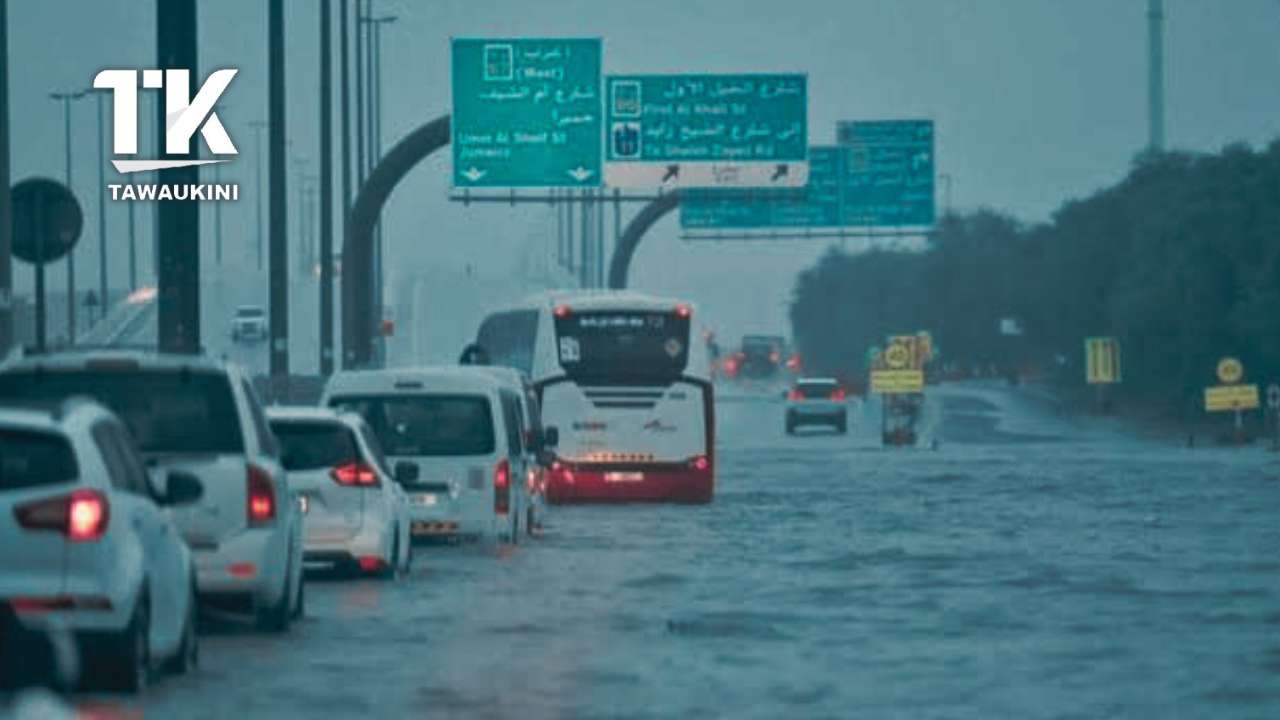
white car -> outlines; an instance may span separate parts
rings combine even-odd
[[[132,432],[149,467],[158,472],[178,470],[192,474],[205,486],[201,501],[170,512],[193,553],[201,602],[213,608],[252,614],[264,630],[285,631],[304,608],[302,518],[298,502],[280,464],[277,443],[252,385],[235,365],[200,355],[165,354],[132,350],[71,350],[59,353],[21,357],[0,369],[0,405],[7,401],[57,401],[80,395],[94,398],[115,413]]]
[[[202,493],[201,483],[188,473],[173,471],[164,476],[149,475],[127,430],[116,417],[92,402],[71,400],[51,410],[0,409],[0,583],[0,604],[34,640],[55,647],[72,636],[78,649],[81,680],[92,680],[114,691],[139,692],[160,661],[176,672],[190,672],[197,664],[195,575],[190,552],[163,507],[195,502]],[[9,638],[0,638],[0,653],[36,654],[8,644]],[[61,668],[71,676],[75,662],[76,653],[62,653]]]
[[[528,472],[519,423],[521,410],[517,394],[491,373],[480,367],[442,367],[343,372],[330,377],[320,404],[336,409],[358,413],[368,422],[382,446],[396,478],[410,498],[411,532],[415,538],[438,536],[469,537],[517,542],[525,511],[525,494],[514,487]]]
[[[261,306],[251,305],[237,307],[232,323],[231,336],[234,341],[265,340],[268,336],[268,324],[265,311]]]
[[[808,377],[799,379],[787,394],[785,429],[788,435],[793,434],[797,428],[807,425],[825,425],[834,428],[836,432],[844,434],[847,429],[847,406],[846,393],[836,380],[828,378],[818,378]]]
[[[267,409],[269,422],[282,447],[282,461],[306,517],[304,559],[307,565],[357,571],[388,578],[407,573],[411,563],[410,521],[406,494],[393,479],[377,440],[360,416],[312,407],[272,407]]]

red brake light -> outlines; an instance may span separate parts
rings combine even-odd
[[[339,485],[351,487],[378,487],[380,482],[373,468],[364,463],[357,461],[352,461],[333,468],[330,472],[331,478]]]
[[[246,473],[247,483],[247,518],[250,526],[256,526],[269,523],[276,518],[276,503],[274,485],[267,471],[252,464],[248,464]]]
[[[710,465],[710,461],[708,457],[704,455],[699,455],[692,459],[691,463],[690,463],[693,468],[698,471],[703,472],[709,469]]]
[[[692,311],[690,306],[685,304],[677,304],[675,307],[674,312],[677,317],[683,319],[687,319],[691,317]]]
[[[495,502],[494,509],[496,514],[505,515],[509,512],[511,471],[509,461],[504,458],[495,465],[493,478],[495,494]]]
[[[788,400],[793,401],[800,401],[804,399],[804,394],[800,390],[796,389],[792,389],[788,394]]]
[[[559,305],[554,308],[553,313],[556,318],[567,318],[572,312],[570,307],[566,305]]]
[[[787,361],[787,367],[792,370],[798,370],[801,366],[801,360],[799,355],[792,355]]]
[[[829,398],[834,401],[844,401],[846,398],[846,394],[844,388],[838,388],[832,392]]]
[[[777,351],[772,351],[769,356],[770,362],[776,364],[781,362],[781,354]]]
[[[33,530],[51,530],[63,533],[72,542],[84,542],[98,540],[106,533],[109,520],[109,504],[106,497],[98,491],[82,489],[66,495],[26,504],[15,508],[15,516],[21,526]]]

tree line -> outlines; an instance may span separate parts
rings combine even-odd
[[[798,277],[790,310],[794,337],[809,371],[857,378],[866,377],[866,351],[888,335],[927,329],[933,333],[942,361],[950,368],[996,367],[1005,373],[1039,371],[1084,384],[1084,338],[1115,335],[1121,342],[1123,375],[1121,395],[1194,405],[1205,385],[1214,383],[1214,369],[1221,356],[1235,356],[1245,364],[1247,381],[1264,383],[1280,377],[1280,143],[1279,139],[1260,152],[1238,143],[1216,154],[1173,152],[1140,154],[1124,179],[1087,197],[1066,202],[1045,223],[1029,224],[988,209],[942,217],[924,248],[867,251],[853,254],[833,249]],[[1014,320],[1022,334],[1007,334],[1013,328],[1004,319]]]

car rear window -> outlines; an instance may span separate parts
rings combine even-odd
[[[0,429],[0,491],[58,484],[74,480],[78,475],[78,466],[72,449],[65,437],[47,432],[10,429]]]
[[[363,417],[379,440],[387,456],[471,456],[492,454],[495,448],[494,425],[489,398],[480,395],[444,394],[418,394],[413,395],[357,396],[340,396],[332,399],[329,404],[335,409],[357,413]]]
[[[350,430],[340,423],[315,421],[308,422],[275,420],[271,422],[271,427],[282,447],[282,463],[286,470],[303,471],[334,467],[359,457],[358,448]]]
[[[176,370],[117,371],[88,369],[69,371],[56,370],[28,371],[0,374],[0,399],[52,402],[75,396],[91,397],[110,409],[125,422],[143,452],[165,454],[238,454],[244,452],[243,438],[231,386],[226,376],[219,373]]]
[[[827,398],[839,388],[836,382],[802,382],[797,384],[797,388],[802,395],[807,398]]]

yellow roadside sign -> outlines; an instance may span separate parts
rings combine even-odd
[[[1120,346],[1117,339],[1113,337],[1092,337],[1085,340],[1086,367],[1086,380],[1088,384],[1109,384],[1121,382]]]
[[[1205,388],[1205,409],[1209,412],[1217,412],[1255,409],[1259,407],[1259,392],[1257,384],[1241,384],[1237,385],[1223,385]]]
[[[872,370],[871,375],[871,392],[882,394],[895,394],[918,393],[923,392],[924,384],[923,371],[908,369],[904,370]]]
[[[1238,383],[1243,379],[1244,371],[1242,363],[1236,358],[1232,357],[1223,357],[1217,365],[1216,373],[1219,380],[1225,385],[1230,385]]]
[[[884,351],[883,355],[885,363],[888,368],[896,370],[907,368],[911,365],[911,350],[906,344],[894,339]]]

